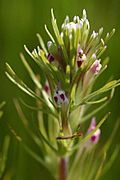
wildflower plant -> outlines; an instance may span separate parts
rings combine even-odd
[[[30,89],[16,74],[8,64],[6,64],[7,69],[6,74],[11,81],[15,84],[23,91],[36,100],[36,107],[31,106],[22,100],[22,104],[23,104],[32,110],[37,110],[37,121],[33,123],[35,128],[30,129],[29,122],[22,109],[21,104],[18,100],[15,100],[15,104],[18,112],[30,137],[34,140],[34,143],[38,145],[41,153],[36,152],[25,142],[24,138],[20,137],[13,131],[16,137],[27,151],[30,154],[38,161],[49,170],[55,179],[64,180],[66,179],[71,180],[76,180],[80,179],[87,180],[99,179],[109,168],[114,159],[118,153],[119,147],[115,149],[107,161],[107,154],[117,128],[115,128],[111,137],[101,147],[98,142],[102,133],[100,127],[108,117],[110,113],[106,113],[100,121],[96,120],[95,115],[107,105],[113,96],[115,87],[120,86],[120,80],[113,80],[96,90],[94,86],[97,79],[107,68],[108,60],[104,60],[100,59],[101,56],[106,49],[108,40],[111,38],[115,31],[114,29],[103,38],[102,36],[103,28],[100,28],[98,32],[94,31],[90,34],[90,26],[85,9],[81,18],[75,15],[72,22],[67,15],[65,19],[60,29],[59,30],[52,8],[51,13],[51,21],[54,34],[51,34],[46,25],[45,24],[45,29],[50,39],[45,45],[41,37],[38,33],[37,35],[40,45],[31,52],[26,45],[24,47],[26,51],[39,67],[41,73],[37,75],[28,63],[24,55],[20,54],[22,61],[35,85],[34,90]]]

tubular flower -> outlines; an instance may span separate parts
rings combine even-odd
[[[92,73],[96,75],[97,74],[98,74],[102,67],[101,63],[100,65],[100,60],[96,60],[92,65],[90,69]]]
[[[91,144],[96,144],[99,140],[101,132],[101,130],[99,129],[97,129],[94,134],[90,137],[89,142]],[[94,116],[91,121],[91,123],[88,129],[87,134],[88,134],[93,131],[96,127],[96,120]]]
[[[77,60],[77,65],[79,68],[86,59],[86,56],[83,52],[83,51],[80,46],[80,44],[78,44],[77,53],[76,62]]]

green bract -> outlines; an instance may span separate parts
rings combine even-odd
[[[103,169],[103,165],[106,161],[106,154],[110,147],[110,143],[106,143],[100,151],[97,151],[97,147],[93,143],[91,148],[87,148],[86,143],[88,143],[91,138],[95,138],[96,132],[108,117],[109,113],[103,117],[101,121],[92,129],[85,132],[81,132],[80,126],[86,126],[84,122],[92,117],[96,115],[96,113],[106,106],[112,97],[115,87],[120,86],[120,80],[112,80],[97,90],[93,90],[93,86],[99,76],[106,70],[107,66],[106,60],[101,60],[100,58],[102,54],[106,49],[107,45],[106,44],[115,31],[114,29],[104,37],[102,37],[103,29],[102,27],[97,32],[93,31],[90,35],[90,25],[85,11],[84,9],[82,18],[75,16],[71,22],[68,16],[65,19],[60,29],[59,30],[52,8],[51,13],[52,17],[51,21],[54,33],[53,37],[45,24],[45,29],[50,39],[45,45],[40,34],[36,34],[39,40],[40,46],[39,46],[31,52],[26,45],[24,47],[26,51],[39,67],[41,77],[36,75],[35,71],[31,68],[23,54],[20,54],[21,59],[35,85],[35,91],[28,87],[28,85],[20,79],[8,64],[6,62],[6,74],[11,81],[27,94],[36,100],[37,107],[30,106],[21,99],[21,103],[32,110],[37,110],[38,121],[35,125],[39,132],[37,135],[35,131],[30,129],[28,125],[29,120],[27,120],[23,112],[20,104],[18,100],[15,100],[15,104],[18,112],[29,135],[40,149],[41,155],[37,154],[33,149],[28,146],[22,138],[16,135],[16,137],[22,144],[29,154],[30,154],[38,161],[48,168],[54,177],[54,178],[58,178],[59,166],[60,162],[66,163],[66,159],[69,159],[68,164],[68,172],[67,179],[71,180],[86,179],[86,177],[91,180],[99,178],[108,168],[111,165],[107,162]],[[117,155],[119,148],[117,148],[113,153],[112,157]],[[109,93],[105,93],[109,91]]]

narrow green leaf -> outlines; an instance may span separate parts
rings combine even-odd
[[[30,96],[34,98],[39,100],[46,105],[47,105],[45,101],[43,100],[45,99],[43,99],[37,95],[23,82],[15,73],[11,68],[9,65],[9,64],[6,63],[6,68],[7,70],[6,74],[9,79],[15,84],[23,91]]]
[[[48,140],[44,137],[40,131],[39,130],[41,138],[43,139],[48,146],[52,149],[55,154],[59,154],[58,153],[57,149],[54,148]]]
[[[55,41],[48,29],[46,25],[45,24],[45,29],[46,31],[53,43],[55,43]]]
[[[22,90],[27,94],[32,97],[34,98],[34,95],[32,94],[25,88],[13,78],[6,72],[7,77],[15,84]]]
[[[41,46],[41,47],[47,56],[48,52],[46,48],[43,40],[40,34],[37,33],[37,35],[39,42]]]
[[[27,62],[23,54],[21,53],[20,55],[21,59],[29,74],[31,78],[36,85],[39,89],[42,89],[42,86],[36,77],[36,76],[31,68]]]
[[[23,112],[22,111],[22,110],[17,100],[14,100],[15,105],[18,113],[23,123],[27,130],[27,131],[34,141],[40,148],[41,146],[41,142],[37,136],[29,129],[28,124],[29,121],[27,120]],[[51,144],[42,134],[39,130],[39,132],[40,136],[43,141],[56,153],[57,153],[57,151]]]
[[[109,98],[108,97],[104,97],[100,99],[95,101],[86,101],[85,104],[91,104],[89,105],[93,104],[97,104],[105,101]]]
[[[41,69],[42,68],[42,69],[46,67],[44,67],[39,55],[38,54],[37,50],[35,48],[34,51],[32,53],[29,50],[26,45],[24,45],[24,48],[26,52],[30,55],[30,56],[38,66],[39,65]],[[38,47],[38,52],[40,48]],[[35,52],[34,52],[35,51]]]
[[[47,104],[53,112],[54,110],[54,108],[50,101],[49,102],[48,96],[42,87],[41,83],[39,82],[36,76],[31,68],[25,59],[24,55],[22,54],[20,54],[21,59],[27,70],[31,78],[37,87],[41,92]]]
[[[102,46],[97,54],[97,58],[99,59],[106,49],[108,47],[106,46],[103,47]]]
[[[100,28],[98,34],[97,33],[95,38],[94,36],[96,35],[93,35],[93,32],[89,39],[87,43],[87,46],[85,52],[86,52],[90,51],[88,50],[92,48],[92,52],[90,53],[91,55],[94,50],[94,53],[96,49],[97,51],[100,46],[101,48],[101,43],[100,42],[101,36],[103,32],[103,28],[104,27]],[[96,33],[95,31],[94,34]]]
[[[74,73],[73,76],[71,84],[69,90],[69,94],[71,94],[72,90],[73,87],[75,83],[77,83],[78,80],[82,71],[82,69],[80,67],[77,71],[77,72]]]
[[[24,47],[25,50],[35,62],[37,62],[35,57],[33,55],[29,50],[25,44]]]
[[[79,28],[77,28],[75,38],[74,44],[74,48],[77,52],[77,47],[79,42],[80,42],[81,33],[81,29]]]
[[[120,85],[120,78],[119,80],[115,80],[111,81],[105,85],[101,88],[96,91],[95,91],[88,95],[84,98],[82,99],[81,103],[89,100],[96,97],[97,96],[110,90]]]
[[[97,95],[101,93],[106,92],[120,85],[120,79],[118,80],[114,80],[110,82],[109,82],[101,88],[98,90],[92,93],[91,94],[90,96],[94,97],[92,96]]]
[[[108,32],[105,38],[105,42],[107,43],[114,34],[115,33],[115,29],[113,29],[109,34]]]
[[[36,144],[37,144],[39,148],[44,148],[42,146],[42,142],[41,141],[37,136],[37,134],[36,136],[30,128],[29,130],[29,123],[27,122],[29,122],[26,118],[24,113],[23,112],[21,107],[17,99],[14,99],[14,103],[19,116],[28,134],[33,140],[35,143]]]
[[[83,13],[82,18],[84,21],[87,17],[87,14],[85,9],[83,9]]]
[[[29,109],[36,111],[40,111],[48,115],[49,114],[53,115],[54,117],[58,119],[58,116],[54,113],[51,111],[50,110],[50,109],[46,107],[46,108],[35,107],[28,104],[22,99],[20,99],[21,103]]]
[[[65,47],[64,42],[61,36],[60,35],[59,30],[57,25],[56,20],[54,16],[53,9],[51,9],[52,23],[53,29],[57,39],[59,45],[61,46],[63,53],[66,63],[68,63],[68,57],[67,52]]]

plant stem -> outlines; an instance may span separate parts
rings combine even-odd
[[[59,170],[59,180],[66,180],[67,178],[67,162],[65,157],[63,157],[60,159]]]

